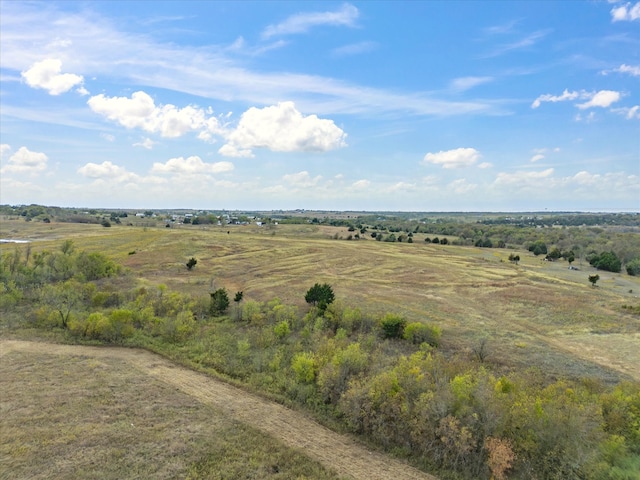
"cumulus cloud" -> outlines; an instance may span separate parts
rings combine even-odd
[[[226,161],[211,163],[204,162],[199,156],[191,156],[187,158],[181,157],[173,158],[164,163],[155,162],[150,173],[163,174],[185,174],[189,175],[202,174],[215,174],[229,172],[234,169],[233,163]]]
[[[631,21],[635,20],[640,19],[640,2],[636,2],[633,6],[631,3],[626,3],[623,5],[615,7],[611,10],[612,22],[623,21]]]
[[[547,94],[541,95],[535,99],[530,108],[539,108],[542,102],[559,102],[563,101],[574,100],[580,97],[580,93],[575,91],[571,92],[570,93],[566,88],[563,93],[559,96],[555,96],[551,94]]]
[[[244,157],[252,155],[252,148],[266,148],[272,151],[285,152],[301,151],[308,152],[323,152],[346,146],[345,140],[346,134],[330,120],[320,119],[315,115],[303,116],[295,107],[294,102],[283,102],[273,106],[261,108],[253,107],[243,113],[237,127],[226,138],[228,143],[219,149],[219,153],[226,156]]]
[[[14,154],[9,157],[7,165],[1,169],[1,173],[34,174],[45,170],[47,166],[48,158],[46,154],[39,152],[33,152],[22,146]],[[2,144],[2,157],[11,150],[8,144]]]
[[[577,91],[568,91],[566,88],[561,95],[557,96],[550,94],[541,95],[532,102],[531,108],[539,108],[542,102],[557,102],[579,100],[587,100],[586,102],[575,105],[581,109],[586,109],[596,107],[600,107],[605,108],[618,101],[622,96],[620,92],[609,90],[602,90],[597,92]]]
[[[136,91],[129,97],[108,97],[103,94],[91,97],[87,102],[92,111],[120,124],[128,128],[140,128],[151,133],[159,133],[162,137],[172,138],[179,137],[189,132],[198,131],[203,139],[208,139],[211,134],[215,133],[219,134],[223,132],[216,117],[207,117],[206,112],[202,109],[191,106],[180,108],[170,104],[160,106],[156,106],[153,98],[143,91]]]
[[[599,107],[604,108],[608,107],[612,104],[620,100],[621,96],[620,92],[608,90],[603,90],[593,94],[590,100],[584,103],[575,105],[581,109],[586,109],[595,107]]]
[[[137,175],[126,170],[126,168],[116,165],[109,161],[105,161],[100,164],[92,163],[88,163],[78,169],[78,173],[84,177],[96,179],[106,179],[119,182],[126,182],[135,180],[139,178]]]
[[[11,151],[11,148],[9,144],[0,144],[0,158],[3,158],[5,155],[6,154]]]
[[[348,4],[344,4],[341,8],[335,11],[299,13],[291,16],[279,24],[274,25],[270,25],[262,32],[262,38],[267,39],[273,36],[305,33],[314,27],[326,25],[329,26],[342,26],[353,27],[359,15],[359,11],[355,6]]]
[[[473,165],[481,156],[477,150],[473,148],[460,148],[456,149],[434,153],[427,153],[422,162],[423,165],[429,164],[442,165],[443,168],[454,168],[467,167]]]
[[[50,95],[58,95],[68,91],[77,85],[81,86],[84,80],[82,76],[69,73],[61,74],[62,66],[62,62],[58,59],[46,59],[32,65],[29,69],[20,73],[30,87],[47,90]],[[86,90],[81,87],[81,93],[85,94]]]

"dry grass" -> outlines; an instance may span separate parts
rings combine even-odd
[[[229,416],[200,402],[195,398],[132,367],[130,363],[116,356],[66,355],[15,351],[2,356],[0,368],[0,479],[105,479],[146,478],[163,479],[186,478],[228,479],[235,478],[271,479],[312,478],[328,479],[337,477],[311,459]]]
[[[391,311],[401,313],[411,321],[429,321],[443,328],[443,347],[445,351],[470,353],[481,338],[489,338],[490,358],[508,367],[539,366],[552,375],[593,375],[614,381],[620,374],[638,376],[620,365],[640,364],[640,330],[640,318],[622,310],[624,304],[639,305],[640,278],[602,272],[598,288],[592,288],[587,279],[592,270],[588,265],[577,265],[581,271],[568,270],[566,262],[545,262],[527,252],[519,251],[425,244],[423,235],[415,235],[413,244],[376,242],[369,237],[358,241],[333,240],[335,233],[344,238],[350,233],[344,228],[286,225],[269,228],[254,226],[183,226],[179,228],[114,226],[110,228],[90,225],[56,224],[38,224],[16,221],[3,223],[1,231],[11,232],[13,238],[34,238],[33,249],[56,249],[64,238],[73,238],[79,248],[103,251],[124,264],[135,277],[150,285],[165,284],[171,289],[206,297],[211,286],[224,287],[232,294],[242,289],[246,299],[265,301],[277,297],[304,310],[304,292],[316,282],[330,282],[338,298],[375,316]],[[609,348],[621,335],[631,342],[630,349]],[[507,261],[508,253],[518,253],[522,260],[518,266]],[[184,264],[192,256],[198,260],[196,267],[189,272]],[[577,345],[588,345],[593,349],[578,354]],[[601,340],[611,334],[609,344]],[[599,341],[588,342],[596,334]],[[0,246],[0,251],[15,246]]]

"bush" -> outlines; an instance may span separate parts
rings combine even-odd
[[[638,257],[627,263],[626,268],[628,275],[635,276],[639,276],[640,274],[640,257]]]
[[[598,255],[593,256],[589,261],[591,265],[599,270],[602,270],[619,273],[621,270],[621,262],[614,252],[610,251],[611,252],[604,252]]]
[[[397,315],[392,314],[388,314],[380,321],[380,325],[382,332],[384,338],[401,338],[403,335],[405,327],[407,323],[405,319]]]
[[[318,306],[321,311],[324,311],[328,305],[332,303],[335,299],[335,295],[331,286],[328,283],[320,284],[317,283],[307,291],[305,295],[305,300],[306,302],[315,306]]]
[[[441,330],[438,326],[430,325],[419,322],[414,322],[405,326],[403,336],[404,339],[410,341],[415,344],[427,343],[432,346],[437,347],[441,336]]]
[[[221,288],[210,294],[211,299],[210,302],[210,313],[215,316],[223,315],[227,310],[230,303],[228,295],[224,288]]]

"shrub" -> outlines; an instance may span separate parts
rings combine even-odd
[[[397,315],[391,314],[386,314],[380,322],[380,326],[383,334],[383,338],[402,338],[406,324],[407,323],[405,319]]]
[[[640,274],[640,257],[638,257],[627,263],[626,268],[628,275],[635,276],[639,276]]]
[[[291,366],[296,376],[297,381],[303,383],[310,383],[314,382],[317,372],[317,366],[316,361],[312,353],[303,352],[294,356]]]
[[[438,326],[425,324],[420,322],[414,322],[405,326],[403,334],[403,338],[415,344],[427,343],[432,346],[438,346],[441,335],[441,330]]]
[[[214,292],[210,294],[210,313],[215,316],[223,315],[227,310],[230,303],[228,295],[224,288],[220,288]]]
[[[589,260],[590,264],[599,270],[602,270],[619,273],[621,270],[621,262],[614,252],[610,251],[611,252],[603,252],[600,254],[593,257]]]

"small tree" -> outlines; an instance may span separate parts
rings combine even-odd
[[[408,322],[403,318],[397,315],[393,314],[388,314],[380,321],[380,325],[382,332],[384,338],[400,338],[404,335],[404,330]]]
[[[307,291],[305,295],[305,301],[310,304],[319,308],[323,312],[329,304],[330,304],[335,300],[335,296],[332,288],[328,283],[320,284],[317,283]]]
[[[193,257],[191,258],[190,258],[186,264],[186,267],[190,270],[197,264],[197,260]]]
[[[237,320],[242,320],[242,308],[240,307],[240,303],[243,299],[243,292],[241,291],[237,291],[234,297],[234,301],[236,306],[236,312]]]
[[[229,300],[227,292],[224,288],[220,288],[210,294],[211,299],[210,302],[210,313],[213,315],[220,315],[224,314],[227,310],[229,306]]]
[[[598,274],[593,274],[595,275],[589,275],[588,279],[591,283],[593,288],[594,287],[595,287],[597,282],[599,279],[600,278]]]

